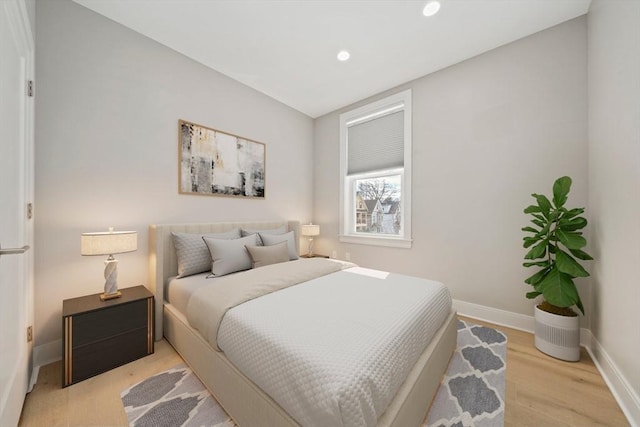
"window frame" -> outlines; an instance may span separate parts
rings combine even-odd
[[[404,248],[411,248],[412,244],[411,231],[411,183],[412,123],[411,88],[368,104],[340,115],[340,233],[339,238],[340,242]],[[348,127],[401,110],[404,111],[404,132],[403,167],[377,171],[370,171],[347,176],[348,140]],[[401,187],[401,234],[397,236],[386,234],[356,232],[355,192],[355,181],[362,179],[381,177],[391,175],[400,175]]]

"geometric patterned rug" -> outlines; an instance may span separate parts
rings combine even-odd
[[[146,379],[121,392],[121,397],[130,426],[149,427],[173,427],[182,426],[186,427],[199,426],[233,427],[234,423],[189,368],[181,364],[173,368]]]
[[[506,336],[495,329],[471,324],[458,320],[457,346],[425,421],[424,427],[498,427],[503,425],[504,413],[506,357]],[[150,377],[121,392],[121,397],[130,426],[143,427],[192,427],[196,426],[219,427],[234,427],[234,423],[189,368],[182,364]]]
[[[499,427],[504,425],[505,389],[507,342],[505,335],[494,329],[467,323],[458,319],[457,346],[426,419],[425,427],[445,426],[458,427]]]

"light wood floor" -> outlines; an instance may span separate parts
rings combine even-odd
[[[629,426],[627,421],[586,351],[582,349],[581,360],[575,363],[564,362],[548,357],[535,349],[531,334],[471,319],[464,319],[474,323],[483,324],[500,330],[508,335],[505,426],[537,427],[548,426],[558,427],[571,426]],[[38,381],[32,392],[27,396],[19,426],[49,427],[68,426],[127,426],[127,421],[120,398],[120,392],[143,379],[181,363],[182,359],[166,341],[157,342],[154,354],[66,388],[61,389],[61,362],[50,364],[40,370]]]
[[[532,427],[551,426],[558,427],[573,426],[577,427],[598,426],[629,426],[628,422],[590,357],[584,348],[581,349],[581,358],[579,362],[566,362],[555,359],[540,352],[534,347],[534,338],[532,334],[472,319],[464,319],[471,322],[496,328],[507,335],[507,362],[505,416],[505,426]]]

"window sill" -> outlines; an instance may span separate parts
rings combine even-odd
[[[369,245],[389,247],[406,248],[411,248],[412,244],[412,239],[397,238],[391,237],[371,236],[349,235],[339,235],[340,242]]]

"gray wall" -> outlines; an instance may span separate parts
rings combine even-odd
[[[523,233],[519,230],[529,221],[521,211],[534,200],[529,195],[534,192],[549,194],[555,178],[570,175],[575,182],[568,203],[573,206],[587,206],[587,182],[586,17],[580,17],[419,79],[317,119],[315,125],[314,171],[315,175],[314,220],[322,226],[315,251],[329,253],[336,248],[341,259],[348,251],[353,261],[363,266],[440,280],[449,287],[455,299],[531,316],[533,303],[524,297],[530,288],[522,282],[530,273],[521,266],[525,250],[520,246]],[[337,236],[339,231],[339,113],[408,88],[412,89],[413,103],[413,248],[401,249],[339,243]],[[588,280],[578,284],[585,304],[589,308]]]
[[[640,259],[640,1],[606,1],[596,0],[591,5],[588,18],[589,168],[589,203],[595,260],[592,270],[593,301],[592,332],[599,345],[594,346],[602,365],[616,368],[619,372],[608,372],[611,378],[620,375],[626,377],[627,385],[614,384],[622,389],[633,390],[635,401],[626,401],[636,423],[640,423],[640,372],[638,355],[640,351],[640,326],[638,267]]]
[[[37,2],[36,136],[35,311],[36,346],[61,339],[61,307],[63,299],[102,291],[103,257],[80,257],[80,232],[105,230],[110,226],[138,231],[138,252],[119,255],[119,285],[125,287],[147,283],[148,267],[147,230],[150,223],[290,218],[305,221],[311,219],[313,120],[286,106],[72,2],[65,0]],[[266,200],[178,195],[177,129],[180,118],[267,143]]]

